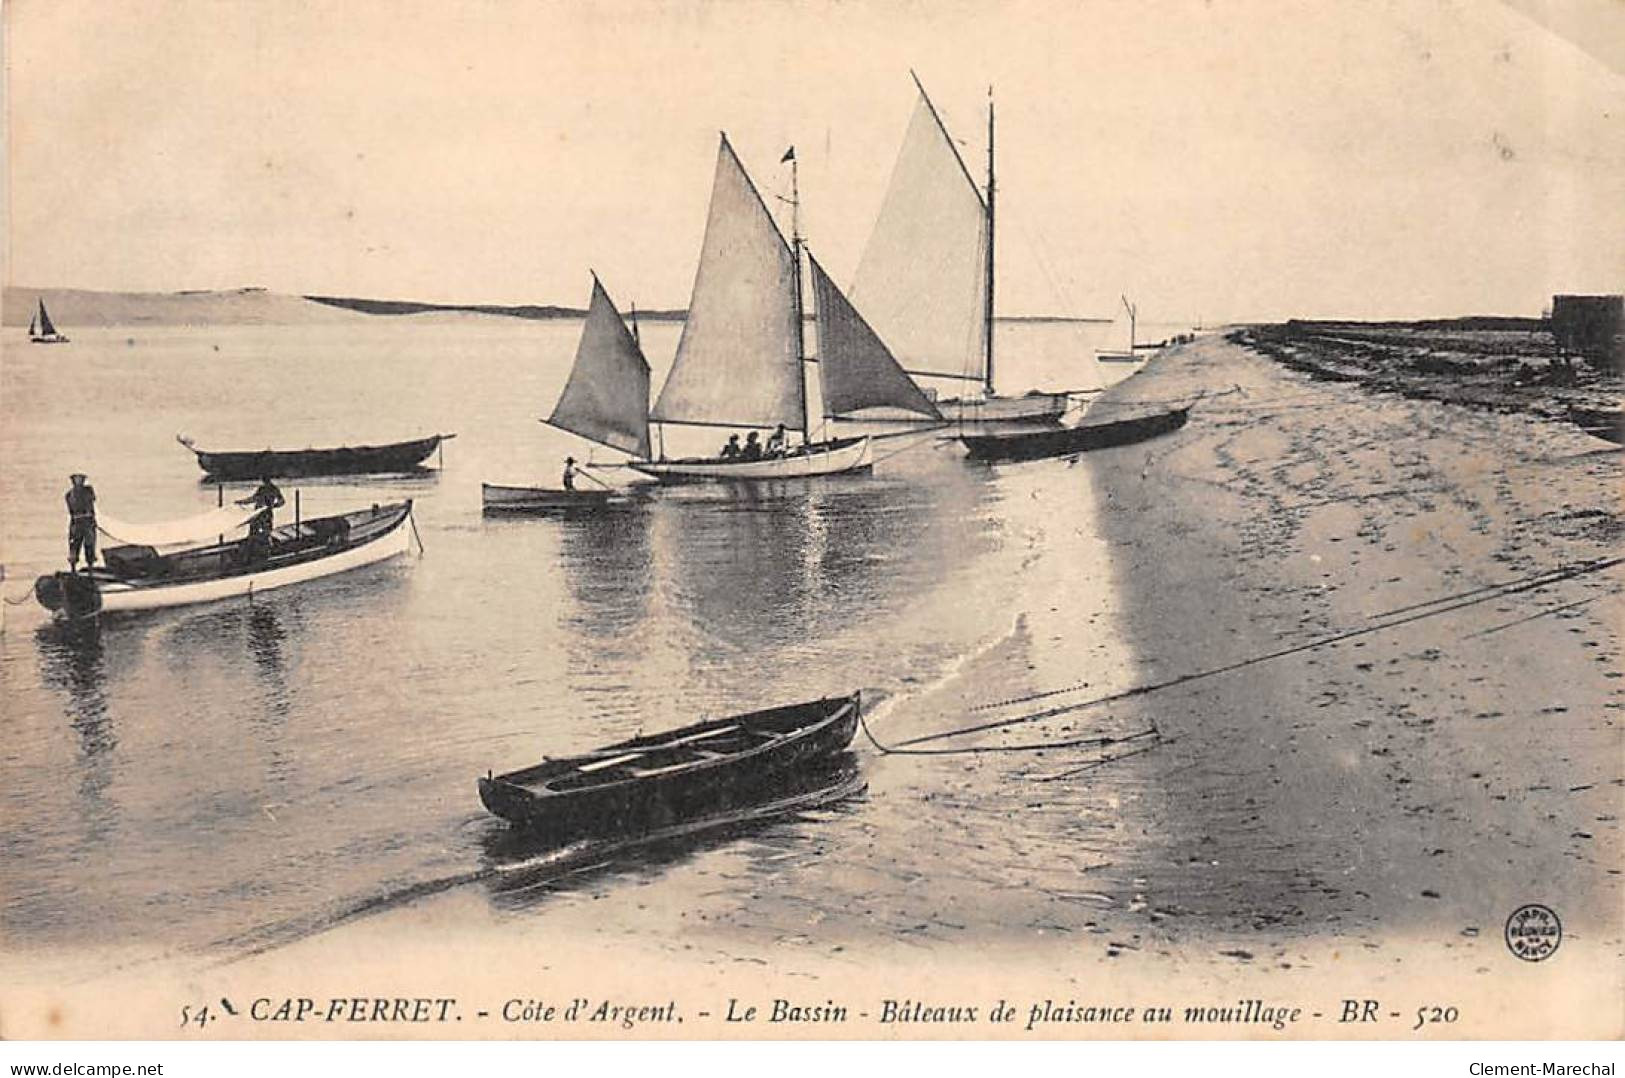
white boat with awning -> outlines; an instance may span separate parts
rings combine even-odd
[[[258,546],[248,537],[164,553],[152,545],[130,544],[108,547],[103,552],[103,564],[87,572],[59,572],[39,577],[35,584],[35,598],[50,611],[76,620],[106,613],[160,609],[245,596],[309,581],[377,563],[406,552],[411,539],[412,504],[411,500],[286,524],[273,530],[266,545]]]

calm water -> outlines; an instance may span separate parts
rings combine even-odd
[[[1095,533],[1087,473],[1062,461],[1001,470],[967,466],[956,446],[921,445],[883,461],[872,475],[740,490],[688,487],[613,516],[575,520],[482,520],[479,481],[550,480],[578,442],[538,424],[563,382],[579,325],[440,316],[327,325],[79,330],[66,348],[6,345],[0,435],[5,595],[12,599],[65,558],[62,495],[69,471],[87,471],[106,512],[135,522],[184,516],[216,504],[177,431],[207,447],[301,446],[456,431],[440,471],[414,478],[298,483],[306,516],[412,496],[426,554],[254,599],[124,618],[85,642],[61,639],[36,606],[8,606],[0,653],[5,736],[0,742],[0,931],[11,948],[41,952],[112,942],[160,951],[201,948],[298,923],[319,929],[355,907],[480,876],[501,855],[501,826],[478,805],[475,775],[712,715],[863,688],[889,735],[964,722],[970,704],[1089,675],[1108,687],[1131,679],[1131,659],[1115,639],[1110,557]],[[1115,818],[1114,793],[1094,785],[1050,801],[1071,808],[1007,821],[1031,791],[1006,788],[1001,776],[1032,761],[933,768],[857,748],[855,763],[870,789],[824,822],[783,822],[777,843],[815,842],[839,856],[844,872],[820,874],[796,857],[769,859],[803,902],[849,918],[849,931],[891,932],[884,917],[856,916],[851,881],[879,872],[907,891],[939,861],[991,882],[1049,872],[1071,879]],[[1002,325],[1004,388],[1089,386],[1093,326]],[[513,917],[546,918],[550,910],[471,885],[463,890]],[[678,327],[643,327],[658,385]],[[758,857],[761,839],[689,851],[699,859]]]

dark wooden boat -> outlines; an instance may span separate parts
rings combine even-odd
[[[966,446],[971,458],[991,462],[1024,461],[1071,455],[1075,453],[1131,444],[1177,430],[1185,424],[1190,409],[1188,405],[1179,409],[1106,422],[1090,423],[1050,430],[1001,434],[964,434],[959,438]]]
[[[586,754],[551,760],[521,770],[479,779],[479,797],[489,811],[517,825],[552,830],[613,827],[619,821],[678,820],[755,790],[766,791],[789,773],[823,763],[849,745],[856,732],[861,706],[859,693],[716,719],[662,733],[626,740]]]
[[[216,480],[253,480],[267,476],[280,478],[361,474],[383,474],[409,472],[417,468],[446,440],[453,438],[455,434],[437,434],[424,438],[389,444],[289,450],[211,451],[199,449],[187,438],[177,435],[177,440],[196,455],[200,467],[208,478]]]
[[[1572,405],[1568,410],[1569,420],[1590,435],[1619,444],[1625,444],[1625,410],[1617,408],[1613,409],[1587,408]]]

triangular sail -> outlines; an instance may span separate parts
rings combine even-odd
[[[672,368],[651,416],[661,422],[769,427],[781,423],[792,429],[803,429],[803,381],[797,320],[796,260],[725,136],[720,145],[704,242],[687,315]]]
[[[809,253],[816,307],[819,369],[826,415],[838,416],[873,407],[893,407],[939,419],[942,415],[914,382],[904,372],[886,346]]]
[[[985,378],[986,260],[988,221],[983,199],[922,89],[911,119],[878,218],[855,275],[850,297],[908,372],[981,380]]]
[[[571,373],[547,423],[646,460],[650,455],[648,415],[651,373],[640,348],[628,330],[612,300],[595,276],[592,295]]]
[[[29,329],[29,334],[31,337],[38,336],[38,317],[35,313],[31,318]]]
[[[56,330],[51,321],[42,299],[39,302],[38,314],[39,320],[39,331],[41,336],[52,336],[56,335]]]

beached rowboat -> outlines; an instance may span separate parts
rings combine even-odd
[[[770,788],[774,779],[823,761],[846,748],[856,733],[861,706],[860,695],[824,699],[703,722],[664,733],[625,740],[590,753],[543,762],[522,770],[479,779],[479,795],[487,810],[517,825],[551,829],[613,826],[618,820],[647,819],[651,813],[677,819],[704,808],[718,799]]]
[[[400,473],[416,470],[444,441],[454,438],[455,434],[437,434],[424,438],[389,444],[283,450],[210,451],[199,449],[186,437],[177,435],[177,440],[196,455],[199,466],[209,478],[220,480],[253,480],[268,476],[273,478]]]
[[[408,550],[413,502],[407,501],[284,525],[272,531],[270,546],[261,557],[253,556],[250,539],[241,539],[162,554],[148,546],[114,546],[103,551],[104,565],[86,573],[59,572],[37,578],[34,596],[47,610],[74,619],[105,613],[159,609],[247,595],[316,579],[379,562]]]
[[[1002,434],[967,434],[960,436],[972,459],[995,462],[1024,461],[1071,455],[1076,453],[1130,444],[1177,430],[1185,424],[1190,408],[1186,406],[1174,410],[1107,422],[1090,423],[1050,430]]]

